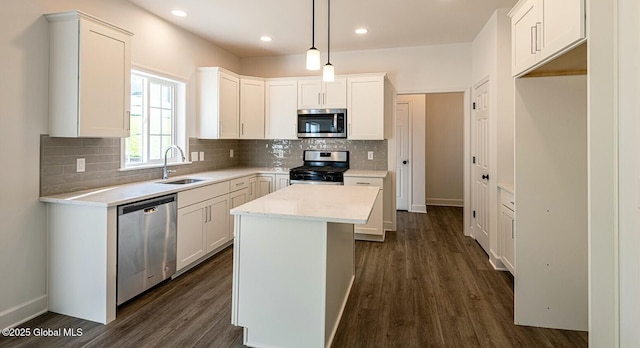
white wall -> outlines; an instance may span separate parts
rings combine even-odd
[[[426,148],[425,152],[426,176],[426,204],[431,205],[454,206],[462,207],[464,202],[463,182],[464,124],[464,111],[465,105],[463,92],[453,92],[449,93],[431,93],[426,95],[426,127],[425,136]]]
[[[471,67],[471,44],[452,44],[401,48],[340,52],[332,52],[331,61],[335,68],[336,74],[344,74],[374,72],[386,72],[399,94],[435,92],[463,91],[470,85]],[[320,75],[320,73],[311,73],[305,69],[305,54],[286,56],[247,58],[241,58],[241,73],[247,75],[265,77]],[[305,52],[307,48],[301,48],[301,52]]]
[[[489,81],[490,112],[489,117],[489,155],[490,159],[489,170],[490,177],[489,186],[489,211],[490,259],[495,268],[504,269],[500,261],[498,246],[498,194],[497,183],[514,184],[514,145],[513,80],[511,76],[511,62],[510,20],[507,16],[509,9],[497,9],[473,41],[472,46],[472,82],[475,87],[485,81]],[[465,224],[465,231],[470,230],[473,223],[472,218],[467,218]]]
[[[638,204],[640,185],[638,178],[640,174],[640,121],[637,114],[640,109],[640,67],[638,63],[640,59],[640,24],[637,20],[640,16],[640,3],[635,0],[620,0],[618,10],[619,53],[618,57],[619,67],[618,95],[619,111],[619,178],[620,182],[619,197],[619,219],[620,299],[620,345],[625,348],[640,344],[640,293],[640,232],[640,204]]]
[[[23,0],[3,2],[3,9],[0,13],[0,55],[3,63],[0,67],[0,75],[3,81],[0,87],[0,100],[3,106],[0,136],[5,147],[5,157],[7,164],[0,174],[0,190],[6,198],[0,201],[0,280],[0,327],[7,327],[46,310],[47,301],[46,294],[46,214],[45,205],[39,202],[39,186],[40,134],[46,134],[48,125],[48,24],[42,14],[77,9],[113,23],[135,33],[132,42],[132,60],[134,66],[141,66],[166,73],[187,81],[192,92],[196,66],[207,65],[220,65],[236,71],[240,66],[238,58],[202,39],[170,24],[124,0],[96,0],[92,1],[72,0]],[[190,92],[188,118],[194,117],[195,100]]]

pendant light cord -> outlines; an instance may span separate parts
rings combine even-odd
[[[327,0],[328,4],[328,44],[327,51],[328,55],[327,59],[328,64],[330,64],[330,25],[331,21],[330,20],[330,0]]]
[[[311,49],[315,49],[315,0],[312,0],[312,45]]]

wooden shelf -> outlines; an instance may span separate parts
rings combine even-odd
[[[554,76],[587,75],[587,43],[586,40],[572,49],[565,52],[525,75],[522,77],[537,77]]]

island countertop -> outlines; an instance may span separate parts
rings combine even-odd
[[[365,224],[368,220],[379,191],[378,187],[347,186],[335,185],[311,185],[295,184],[232,209],[230,214],[237,215],[247,215],[271,217],[275,217],[344,223]]]

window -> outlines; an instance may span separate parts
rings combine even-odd
[[[130,137],[123,140],[122,153],[122,168],[130,168],[156,166],[162,164],[164,160],[164,151],[171,145],[178,145],[186,152],[186,134],[184,124],[185,84],[171,79],[139,71],[132,71],[131,78],[131,101],[130,124]],[[179,162],[179,154],[172,150],[169,154],[168,162]]]

